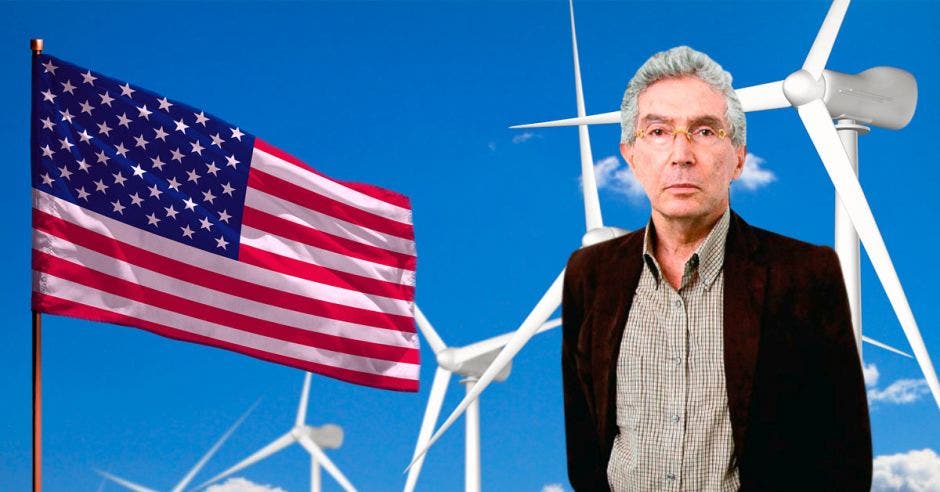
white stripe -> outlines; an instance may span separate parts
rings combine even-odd
[[[239,330],[183,315],[179,313],[131,300],[48,274],[34,271],[33,285],[43,285],[42,293],[100,309],[152,322],[195,334],[279,355],[330,366],[374,374],[417,380],[419,369],[417,364],[394,362],[352,355],[311,347],[297,343],[289,342]]]
[[[254,148],[252,157],[251,167],[331,198],[361,210],[399,222],[412,225],[412,213],[410,209],[400,207],[365,194],[293,164],[261,150]]]
[[[248,186],[245,201],[245,206],[270,214],[297,224],[325,232],[360,243],[404,254],[415,255],[414,241],[379,232],[372,229],[303,207],[294,203],[274,196]]]
[[[69,222],[112,239],[118,238],[122,241],[142,248],[162,256],[196,266],[220,274],[244,280],[248,282],[290,293],[311,297],[311,293],[327,292],[335,297],[337,303],[347,299],[352,305],[372,309],[376,306],[389,307],[390,312],[410,315],[410,302],[327,285],[244,263],[204,251],[122,223],[41,191],[33,189],[34,207]],[[364,275],[369,269],[354,268],[357,274]],[[344,256],[346,260],[343,265],[356,264]],[[330,261],[319,263],[331,269]]]
[[[398,284],[413,285],[413,283],[408,283],[408,279],[413,278],[414,272],[347,256],[327,250],[290,240],[265,231],[242,225],[240,243],[266,251],[314,265],[324,266],[331,269],[366,277],[379,279]]]
[[[397,330],[379,328],[312,315],[220,292],[158,273],[88,249],[42,231],[34,231],[34,249],[51,255],[124,280],[192,301],[221,308],[227,311],[277,323],[307,331],[398,347],[417,348],[416,333],[408,333]]]

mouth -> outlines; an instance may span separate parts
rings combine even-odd
[[[677,183],[668,186],[664,189],[669,190],[676,192],[689,192],[696,191],[700,189],[699,187],[691,183]]]

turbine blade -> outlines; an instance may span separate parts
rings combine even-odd
[[[834,0],[828,12],[809,52],[805,60],[802,68],[811,74],[815,80],[819,80],[826,65],[839,30],[849,5],[849,0]]]
[[[223,444],[252,412],[260,402],[260,398],[244,413],[240,416],[232,426],[222,435],[206,453],[171,491],[173,492],[182,492],[195,476]]]
[[[913,359],[913,356],[909,354],[898,349],[883,343],[866,336],[863,336],[863,341],[876,346],[895,353],[903,356],[909,358]]]
[[[459,348],[454,349],[454,359],[458,364],[496,350],[500,349],[508,343],[517,332],[509,332],[504,334],[497,336]],[[557,318],[542,324],[534,334],[538,334],[561,325],[561,318]]]
[[[621,120],[620,110],[610,112],[587,116],[541,122],[528,124],[516,125],[509,127],[515,129],[554,127],[582,125],[603,124],[620,124]]]
[[[433,430],[438,418],[449,381],[451,376],[450,372],[442,368],[438,367],[435,373],[422,423],[420,429],[415,450],[415,456],[417,459],[417,454],[426,444]],[[413,491],[424,461],[424,456],[416,460],[415,465],[409,470],[404,491],[409,492]]]
[[[311,372],[305,372],[304,382],[303,383],[302,392],[295,421],[295,427],[305,425],[306,414],[308,405],[309,392],[311,379]]]
[[[428,443],[421,451],[416,453],[414,458],[408,468],[412,467],[456,420],[467,408],[486,388],[499,373],[511,362],[513,358],[559,306],[561,303],[564,268],[517,330],[512,338],[497,356],[457,407],[432,437]]]
[[[590,230],[603,227],[603,224],[594,169],[588,126],[582,123],[578,128],[579,132],[579,144],[582,178],[582,191],[585,210],[585,218],[586,230]],[[573,0],[569,0],[569,7],[572,41],[573,56],[577,110],[578,117],[585,117],[586,113],[584,100],[574,14]]]
[[[426,339],[433,352],[436,354],[447,348],[443,341],[436,331],[425,316],[416,303],[414,305],[414,312],[416,323],[419,328]]]
[[[210,479],[197,487],[198,490],[221,480],[257,462],[262,460],[286,447],[295,441],[295,438],[291,432],[288,432],[261,449],[230,468]]]
[[[940,404],[940,383],[919,331],[916,321],[863,191],[835,129],[828,110],[822,100],[817,99],[798,108],[798,112],[821,159],[840,199],[854,226],[894,310],[939,408]]]
[[[736,90],[736,94],[745,112],[758,111],[782,108],[791,106],[790,102],[787,100],[783,91],[783,81],[777,81],[739,89]]]
[[[313,456],[314,456],[322,467],[348,492],[354,492],[356,490],[344,475],[319,447],[313,441],[307,434],[303,434],[298,440],[301,445]]]
[[[115,483],[135,492],[156,492],[155,490],[135,483],[128,480],[100,470],[94,470],[101,476]]]

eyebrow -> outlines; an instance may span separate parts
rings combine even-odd
[[[703,125],[715,127],[723,127],[724,125],[721,118],[711,115],[700,115],[692,118],[688,126],[693,127]],[[660,122],[673,124],[676,120],[670,117],[654,114],[649,114],[644,116],[641,120],[642,123],[653,123]]]

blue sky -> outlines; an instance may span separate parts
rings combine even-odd
[[[519,324],[579,244],[584,229],[576,129],[509,130],[508,125],[572,116],[576,114],[566,2],[330,3],[4,3],[0,20],[0,95],[3,99],[0,136],[11,173],[0,199],[10,227],[0,250],[3,278],[0,395],[0,483],[5,490],[26,490],[30,477],[30,191],[28,169],[29,37],[45,37],[47,53],[216,113],[339,179],[370,182],[411,196],[419,255],[417,301],[449,345],[462,345],[508,331]],[[172,487],[226,428],[259,397],[262,403],[196,479],[207,479],[288,430],[292,424],[303,373],[224,351],[172,341],[142,331],[50,316],[44,319],[44,469],[46,491],[97,490],[102,483],[92,468],[105,469],[162,490]],[[852,74],[876,65],[900,66],[916,75],[920,90],[917,113],[903,131],[874,129],[860,141],[862,183],[936,366],[940,366],[940,310],[936,298],[940,171],[933,154],[940,117],[939,6],[931,3],[857,2],[851,5],[827,67]],[[684,43],[707,52],[734,74],[736,88],[781,79],[800,66],[827,9],[828,2],[677,3],[577,2],[576,8],[587,111],[592,114],[616,109],[629,76],[651,53]],[[547,484],[566,483],[558,331],[538,335],[516,358],[511,377],[484,392],[481,411],[483,485],[490,490],[541,490]],[[360,490],[400,490],[436,365],[423,341],[422,391],[417,394],[386,392],[313,377],[309,423],[337,423],[345,429],[345,443],[329,455]],[[748,115],[748,149],[774,178],[753,189],[735,188],[732,205],[750,223],[818,244],[832,244],[834,195],[828,178],[794,111],[778,110]],[[879,372],[872,394],[906,396],[914,401],[895,404],[888,395],[871,405],[875,455],[905,455],[878,462],[888,475],[908,464],[940,467],[934,453],[940,452],[940,411],[921,385],[897,382],[922,378],[915,362],[866,344],[864,361]],[[629,229],[642,227],[649,212],[646,202],[630,195],[616,171],[625,165],[617,154],[617,126],[591,127],[594,157],[608,178],[600,197],[606,223]],[[909,346],[867,259],[863,259],[863,329],[869,336],[909,352]],[[418,490],[463,489],[463,428],[458,424],[430,451]],[[251,481],[296,491],[308,488],[307,454],[294,446],[240,474]],[[464,390],[453,381],[442,409],[445,416],[458,402]],[[325,491],[337,487],[324,475]]]

